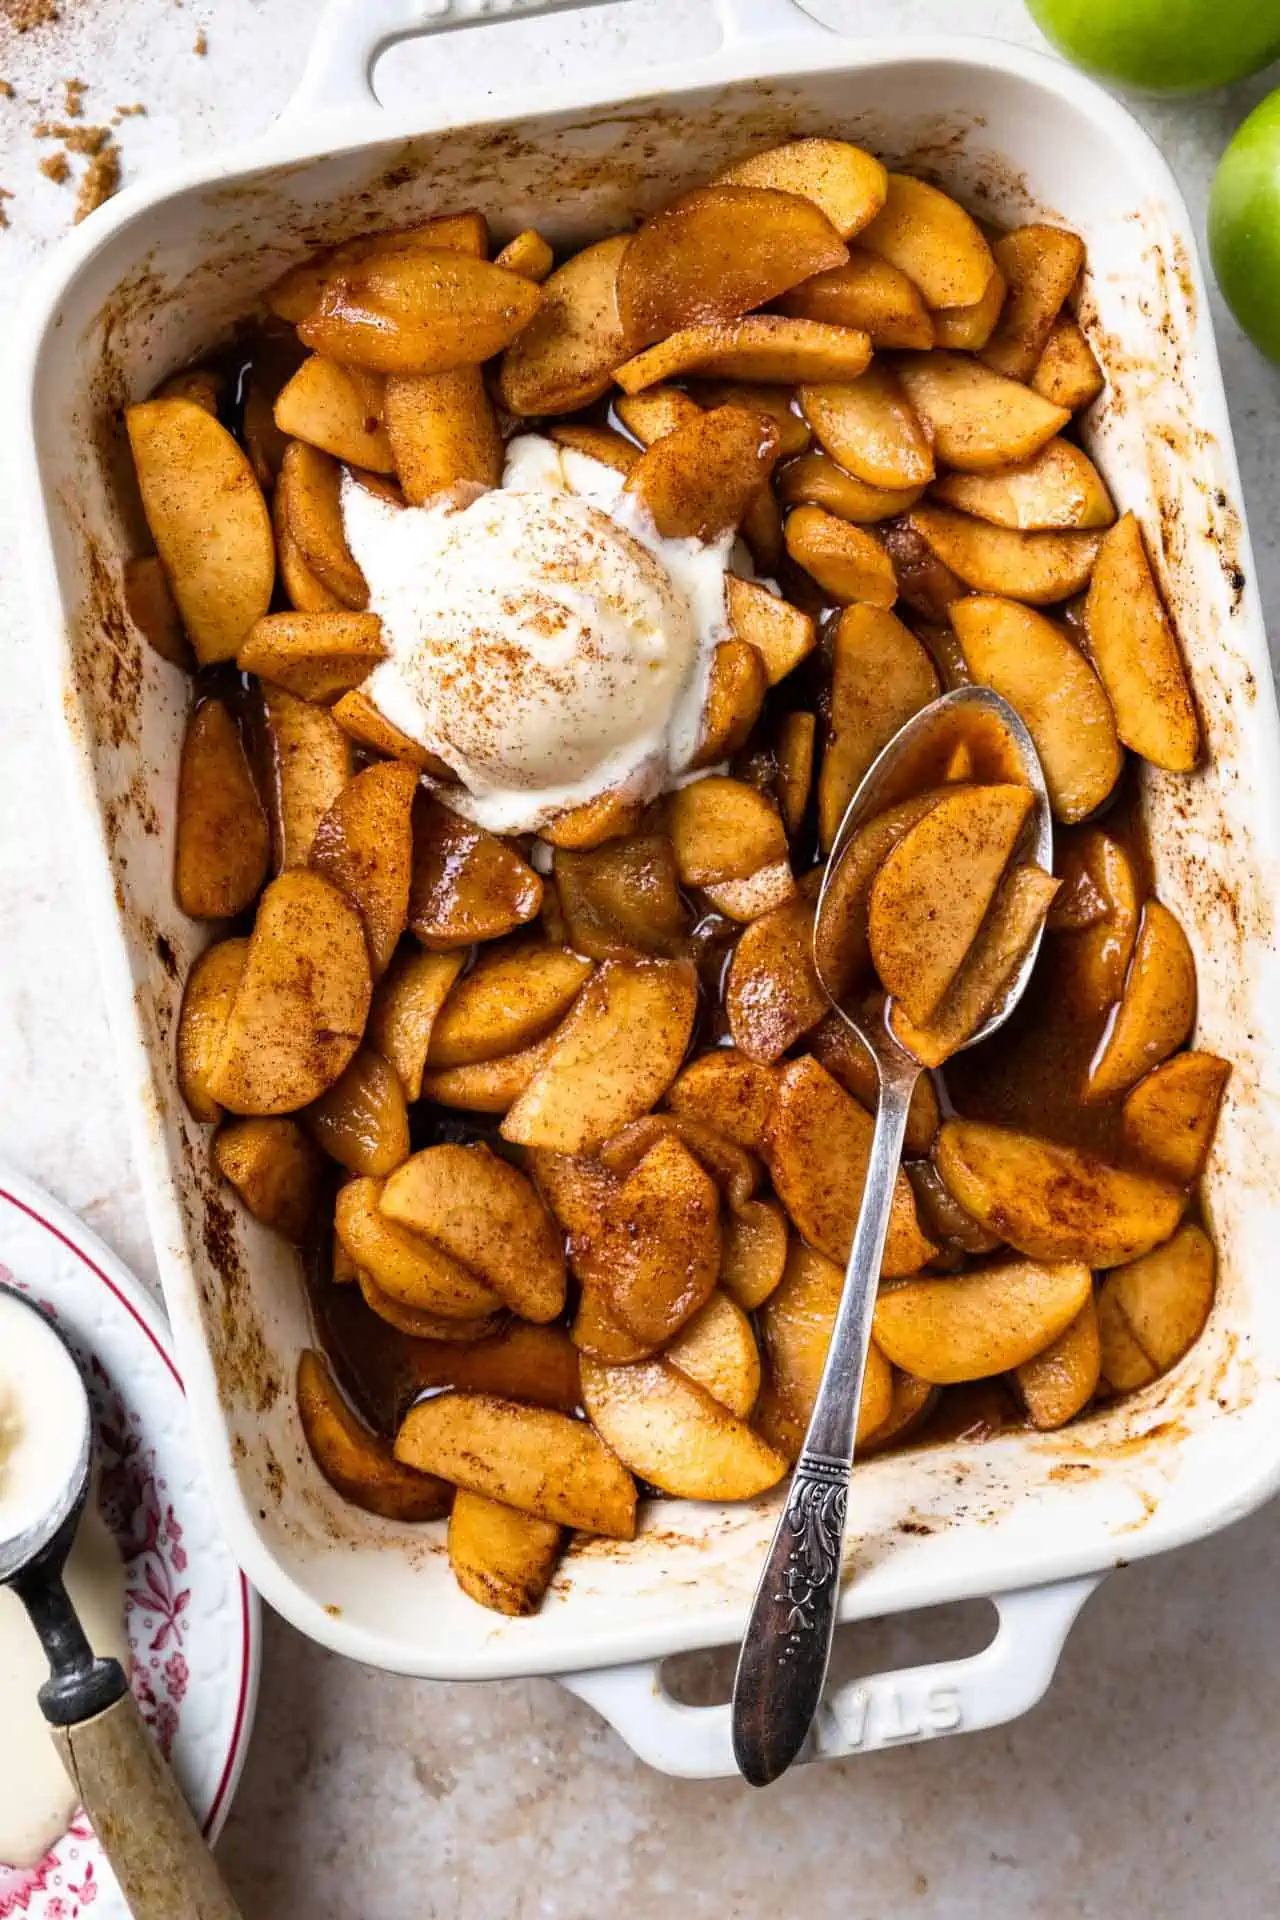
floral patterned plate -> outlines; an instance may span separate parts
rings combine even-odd
[[[19,1176],[0,1168],[0,1278],[14,1282],[51,1312],[83,1364],[94,1408],[98,1443],[99,1508],[119,1547],[127,1569],[126,1623],[132,1656],[132,1690],[211,1840],[225,1820],[247,1749],[256,1699],[260,1650],[259,1603],[222,1540],[206,1493],[181,1383],[171,1353],[167,1329],[158,1308],[111,1252],[68,1211]],[[34,1870],[0,1866],[0,1920],[22,1915],[41,1920],[128,1920],[128,1910],[89,1825],[80,1817]]]

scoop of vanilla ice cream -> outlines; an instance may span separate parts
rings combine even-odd
[[[612,470],[528,435],[511,446],[504,487],[470,498],[447,495],[420,508],[400,508],[348,477],[342,495],[344,526],[353,555],[364,572],[390,654],[364,685],[385,718],[448,762],[465,788],[449,803],[496,832],[535,830],[554,814],[610,791],[658,793],[677,761],[688,763],[700,718],[710,653],[724,630],[725,547],[661,540]]]

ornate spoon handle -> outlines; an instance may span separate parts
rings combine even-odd
[[[892,1045],[881,1057],[881,1092],[862,1201],[824,1372],[806,1438],[760,1579],[741,1649],[733,1694],[733,1745],[738,1768],[750,1785],[765,1786],[783,1774],[804,1745],[824,1687],[838,1603],[848,1484],[876,1292],[910,1098],[920,1068]]]

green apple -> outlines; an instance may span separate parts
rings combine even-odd
[[[1130,87],[1157,92],[1202,91],[1239,79],[1280,57],[1280,0],[1026,0],[1029,11],[1043,33],[1068,59],[1099,76]]]
[[[1220,164],[1212,187],[1208,217],[1208,240],[1213,267],[1224,296],[1244,331],[1271,358],[1280,362],[1280,88],[1262,102],[1237,131]]]

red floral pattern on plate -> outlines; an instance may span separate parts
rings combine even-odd
[[[126,1627],[131,1653],[131,1687],[164,1755],[170,1756],[190,1675],[183,1647],[191,1589],[182,1579],[188,1565],[182,1530],[157,1467],[154,1451],[145,1445],[139,1415],[129,1408],[97,1356],[84,1350],[72,1335],[70,1343],[86,1379],[96,1422],[99,1512],[116,1541],[127,1570]],[[30,1913],[33,1895],[48,1895],[40,1907],[42,1920],[76,1920],[95,1906],[102,1885],[97,1868],[97,1843],[87,1822],[81,1816],[35,1869],[16,1869],[0,1863],[0,1920]],[[0,1280],[31,1294],[2,1264]],[[59,1316],[51,1301],[37,1300],[55,1321]]]

